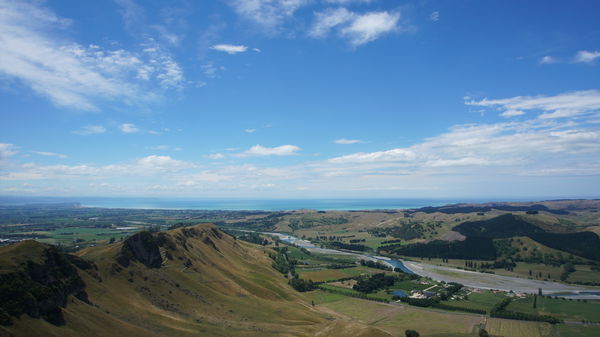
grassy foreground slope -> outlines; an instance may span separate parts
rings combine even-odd
[[[8,314],[11,325],[0,325],[0,336],[261,336],[389,336],[385,332],[311,306],[310,301],[289,287],[286,279],[273,269],[265,248],[239,241],[210,225],[200,225],[159,233],[140,232],[124,241],[109,245],[89,248],[72,256],[62,253],[52,246],[30,241],[0,248],[0,279],[17,281],[3,282],[0,295],[11,301],[3,301],[0,307],[8,303],[15,304],[3,309],[5,319]]]

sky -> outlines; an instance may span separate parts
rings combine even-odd
[[[0,0],[0,196],[110,196],[212,198],[563,198],[600,197],[600,5],[599,1],[433,0],[405,1],[367,0],[174,0],[25,1]]]

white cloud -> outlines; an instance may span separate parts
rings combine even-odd
[[[526,114],[527,113],[521,110],[507,110],[503,112],[500,115],[504,117],[511,117],[518,116]]]
[[[148,173],[158,173],[173,172],[178,171],[196,166],[187,162],[174,159],[169,156],[150,155],[136,160],[133,165],[130,165],[134,171],[138,170],[142,170]],[[124,165],[125,168],[129,165]]]
[[[4,161],[9,157],[17,153],[16,147],[12,144],[6,143],[0,143],[0,163]]]
[[[229,3],[237,14],[263,27],[268,31],[273,32],[287,19],[292,17],[296,10],[310,3],[310,0],[231,0]]]
[[[231,55],[239,53],[242,53],[247,51],[248,47],[243,45],[220,44],[219,44],[210,47],[210,49],[225,52]]]
[[[0,180],[8,181],[17,180],[64,179],[62,180],[83,179],[98,179],[116,177],[141,176],[153,176],[173,173],[196,167],[194,164],[187,162],[174,159],[169,156],[150,155],[150,156],[139,158],[129,163],[99,166],[87,164],[73,165],[53,165],[45,166],[33,164],[22,164],[18,172],[8,172],[4,175],[0,175]]]
[[[356,17],[356,14],[347,10],[346,8],[340,8],[334,9],[330,8],[322,12],[315,13],[315,20],[313,25],[309,33],[310,36],[316,38],[321,38],[325,37],[329,34],[331,29],[335,27],[346,23],[352,20]]]
[[[575,62],[582,63],[594,63],[599,57],[600,59],[600,51],[591,51],[581,50],[583,51],[579,51],[575,57]]]
[[[233,176],[219,174],[212,172],[206,171],[189,177],[184,181],[179,183],[179,185],[190,186],[194,186],[204,182],[216,183],[218,182],[230,180],[234,178]]]
[[[293,145],[284,145],[276,147],[264,147],[258,144],[253,146],[249,149],[241,153],[235,154],[235,156],[240,157],[270,156],[284,156],[295,155],[301,149],[297,146]]]
[[[260,53],[262,52],[262,50],[258,48],[252,48],[253,51]]]
[[[0,73],[19,80],[25,85],[37,93],[48,98],[57,105],[86,110],[98,110],[97,102],[104,99],[129,103],[153,101],[159,94],[155,89],[165,89],[182,86],[183,76],[180,68],[167,54],[159,50],[151,53],[129,51],[122,49],[108,50],[96,45],[84,46],[61,36],[61,29],[69,25],[69,20],[58,17],[48,10],[31,3],[0,0],[1,11],[0,20]],[[157,79],[158,85],[148,81]]]
[[[341,138],[343,139],[338,139],[334,141],[334,143],[339,144],[346,144],[344,145],[352,144],[363,143],[364,141],[356,139],[345,139]]]
[[[586,90],[563,93],[555,96],[519,96],[503,99],[496,99],[492,100],[484,99],[480,101],[471,100],[464,103],[473,106],[491,107],[502,111],[501,115],[507,117],[521,115],[529,111],[534,111],[541,112],[539,118],[544,119],[561,118],[592,115],[597,115],[600,110],[600,91],[596,90]]]
[[[325,0],[326,3],[339,4],[345,5],[353,3],[369,3],[377,1],[378,0]]]
[[[213,153],[215,154],[211,154],[208,156],[211,160],[212,159],[216,160],[225,158],[225,155],[221,153]]]
[[[558,61],[555,57],[549,56],[545,56],[541,58],[539,62],[541,64],[553,64],[558,62]]]
[[[33,153],[44,156],[48,156],[57,157],[63,159],[68,157],[66,155],[52,152],[38,151],[32,151]]]
[[[136,125],[129,123],[124,123],[119,126],[119,130],[123,133],[130,134],[139,132],[140,130]]]
[[[435,11],[431,13],[429,18],[432,22],[436,22],[439,21],[440,17],[440,13],[439,11]]]
[[[215,78],[217,74],[218,68],[211,62],[209,62],[202,65],[201,64],[201,68],[205,75],[209,78]]]
[[[168,145],[159,145],[155,146],[151,146],[146,148],[152,150],[164,151],[169,150],[179,151],[183,150],[179,147],[175,147]]]
[[[441,175],[448,176],[475,175],[490,174],[494,176],[508,174],[518,174],[522,172],[553,169],[558,172],[565,168],[571,167],[573,162],[582,164],[600,160],[600,130],[582,127],[577,129],[570,123],[541,122],[534,119],[519,123],[507,123],[455,126],[447,132],[408,147],[372,152],[360,152],[332,158],[326,161],[313,164],[314,170],[327,177],[345,177],[384,176],[392,177]],[[596,170],[596,174],[600,175],[600,171]]]
[[[82,135],[101,134],[106,132],[106,128],[102,126],[98,125],[87,125],[82,127],[78,130],[73,131],[74,134]]]
[[[381,151],[366,153],[362,152],[333,158],[328,160],[329,162],[334,163],[358,163],[377,162],[412,161],[416,159],[417,155],[412,150],[406,149],[391,149],[393,150]]]
[[[355,13],[344,8],[330,9],[315,13],[315,20],[309,32],[310,36],[316,38],[323,38],[329,35],[330,32],[335,29],[340,36],[346,39],[354,46],[359,46],[377,39],[383,35],[400,29],[398,25],[400,18],[400,14],[385,11],[377,12],[369,12],[362,14]]]
[[[341,33],[350,39],[351,44],[358,46],[375,40],[385,33],[388,33],[398,29],[397,24],[400,18],[400,13],[376,12],[371,12],[359,16],[348,26],[342,29]]]
[[[257,131],[257,130],[252,128],[249,128],[244,130],[246,133],[253,133]]]

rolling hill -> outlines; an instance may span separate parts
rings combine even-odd
[[[546,247],[559,251],[592,260],[600,261],[600,237],[595,233],[589,231],[571,232],[550,232],[534,223],[528,217],[507,213],[486,220],[466,221],[451,229],[465,236],[466,240],[462,241],[446,242],[439,239],[424,243],[417,243],[406,245],[393,245],[381,247],[380,251],[401,255],[438,258],[477,259],[492,260],[502,255],[498,248],[504,245],[501,240],[520,237],[526,237]],[[516,258],[511,253],[507,258]]]

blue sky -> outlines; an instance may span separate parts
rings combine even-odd
[[[600,179],[600,6],[597,1],[403,1],[365,0],[79,1],[0,1],[0,195],[216,197],[249,198],[379,197],[480,198],[599,197]]]

